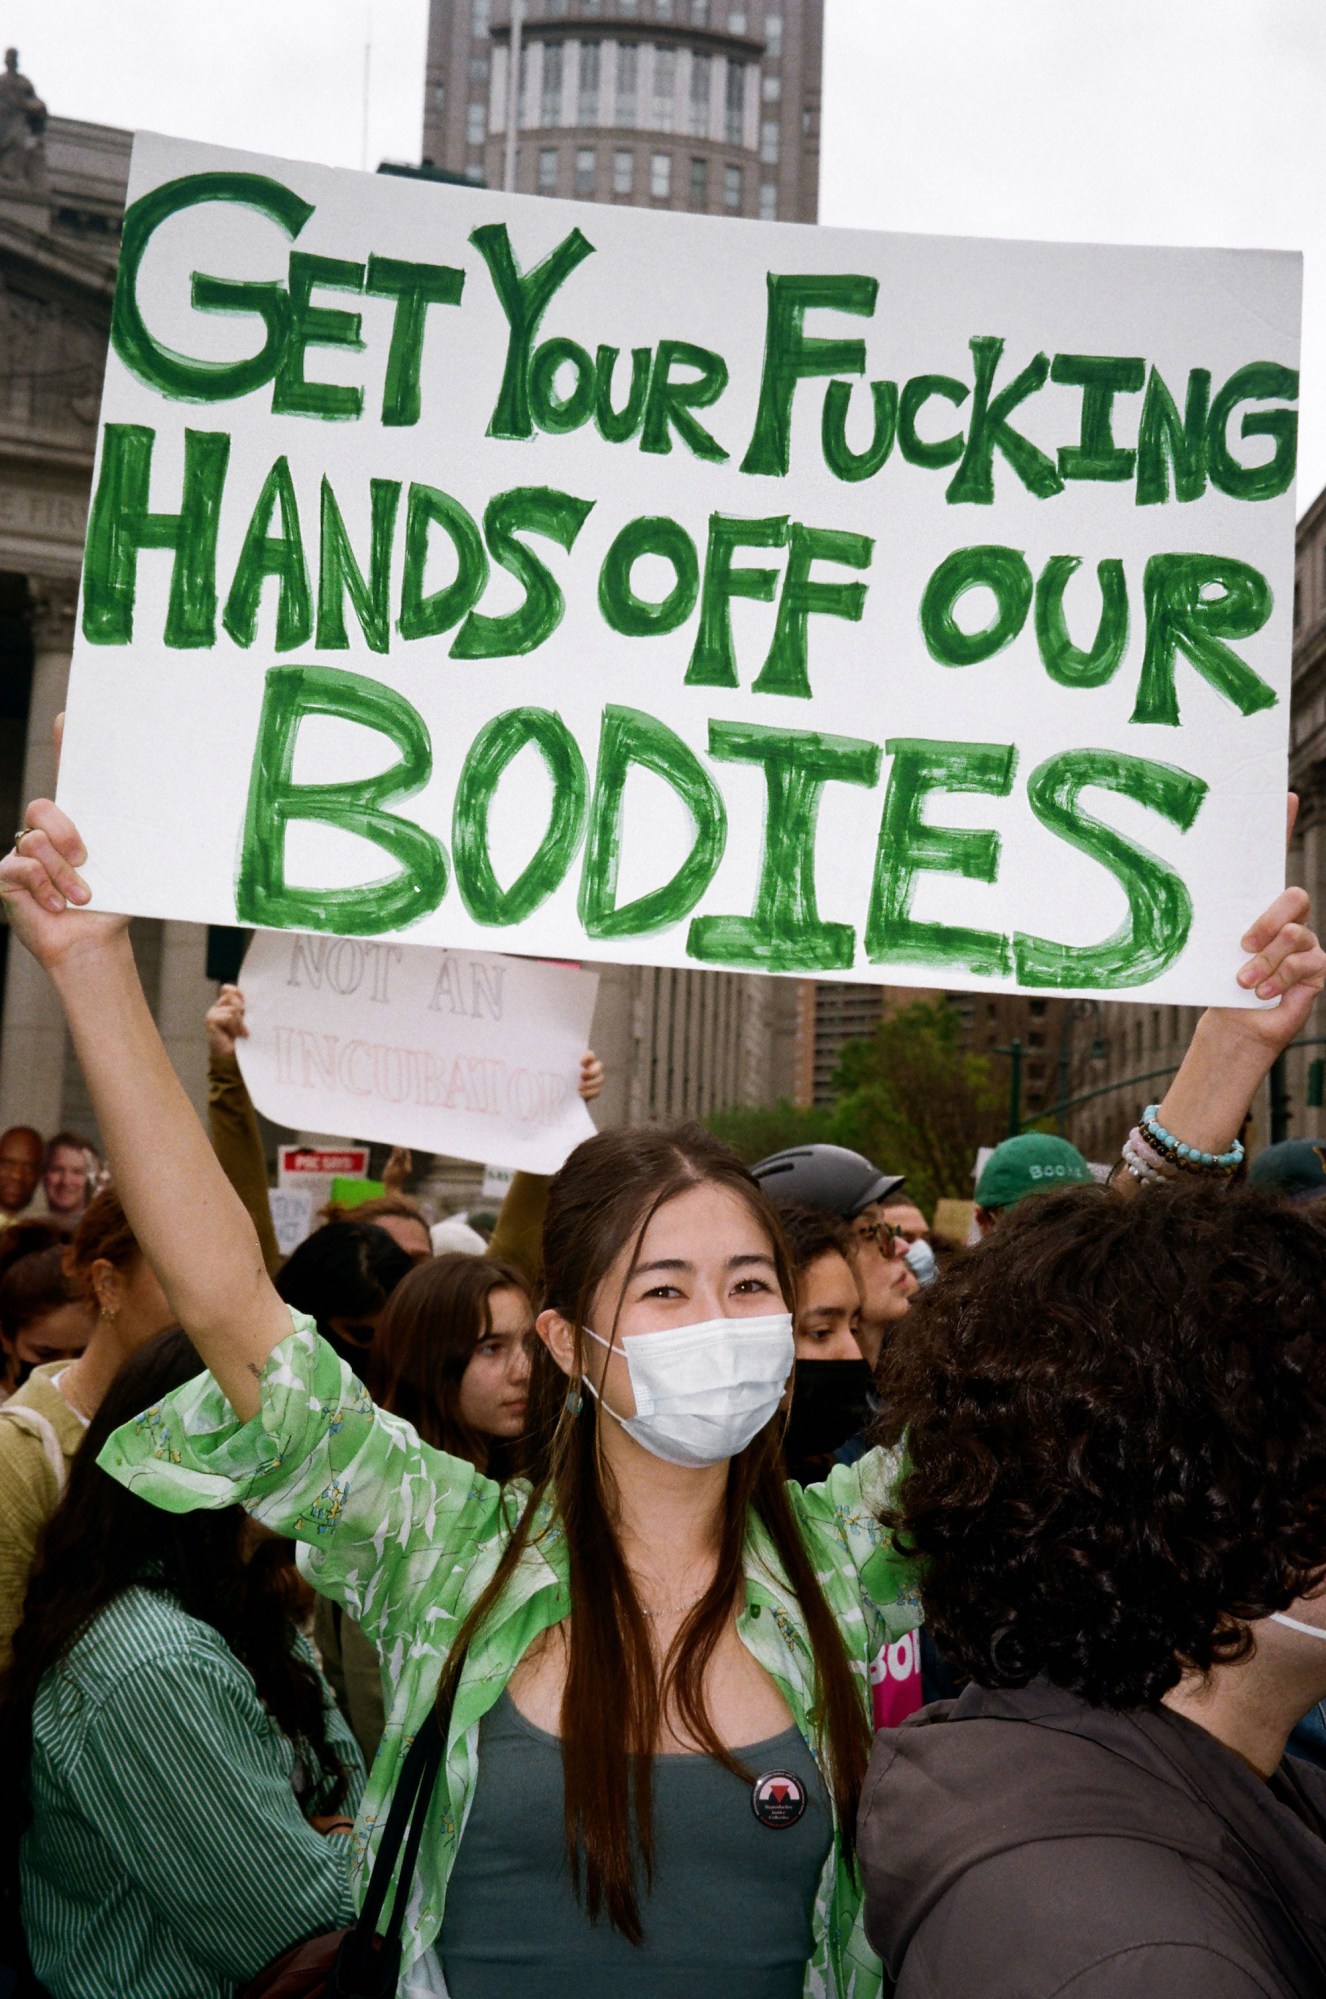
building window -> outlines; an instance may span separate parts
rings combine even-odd
[[[673,129],[676,86],[676,52],[674,48],[661,46],[654,49],[653,75],[653,125],[656,130],[669,132]]]
[[[671,20],[673,16],[673,0],[655,0],[655,13],[657,18],[661,20]]]
[[[767,164],[777,164],[779,157],[779,126],[776,120],[766,119],[761,122],[760,133],[760,160]]]
[[[742,205],[742,191],[743,175],[740,165],[727,165],[724,171],[724,205],[729,211],[740,212]]]
[[[538,169],[537,190],[542,196],[555,194],[557,186],[558,153],[555,147],[540,148],[538,159]]]
[[[778,192],[776,183],[767,181],[761,184],[759,198],[759,211],[761,220],[771,221],[777,219],[778,201]]]
[[[742,62],[730,61],[727,66],[725,93],[725,139],[729,145],[741,145],[744,134],[744,115],[747,66]]]
[[[711,58],[708,54],[697,52],[692,55],[690,101],[690,129],[692,136],[708,137],[710,128],[709,106],[710,107]]]
[[[703,210],[708,206],[708,160],[703,157],[692,157],[690,164],[690,186],[689,199],[692,208]]]
[[[637,0],[618,0],[617,11],[622,17],[633,18],[637,15],[638,9]]]
[[[568,12],[568,0],[548,0],[548,13],[555,18],[565,18]]]
[[[490,28],[491,0],[472,0],[472,26],[475,37],[486,36]]]
[[[578,148],[575,157],[575,168],[574,191],[578,198],[591,198],[594,192],[595,178],[595,152],[593,148]]]
[[[767,56],[775,59],[781,56],[783,41],[783,20],[781,14],[770,14],[766,16],[764,30]]]
[[[601,12],[601,0],[581,0],[583,13],[588,17],[597,17]]]
[[[693,25],[701,27],[709,26],[709,0],[690,0],[690,18]]]
[[[484,178],[482,164],[478,161],[471,161],[467,166],[465,172],[466,180],[475,185],[484,185]]]
[[[619,197],[629,197],[633,190],[634,153],[628,149],[620,149],[614,152],[613,167],[613,194]]]
[[[444,108],[446,101],[446,91],[444,83],[438,83],[433,88],[433,103],[439,111]]]
[[[781,98],[781,77],[776,73],[770,73],[763,76],[762,81],[762,98],[767,103],[778,103]]]
[[[657,200],[665,200],[670,196],[671,186],[671,159],[669,154],[656,152],[651,156],[650,191],[652,197]]]
[[[598,124],[602,44],[598,41],[584,41],[579,47],[578,121],[582,126]]]
[[[471,102],[467,108],[467,141],[470,146],[481,146],[484,142],[487,130],[487,106],[481,102]]]
[[[730,32],[737,35],[746,35],[748,27],[748,19],[746,9],[730,9],[728,17],[728,27]]]
[[[558,126],[561,122],[564,45],[559,40],[544,43],[543,54],[540,123],[546,127]]]
[[[470,58],[469,71],[471,84],[482,85],[488,81],[489,65],[487,57],[482,55],[477,55]]]
[[[1300,630],[1303,619],[1303,601],[1302,580],[1300,576],[1296,574],[1294,583],[1293,598],[1293,629],[1296,634]]]
[[[637,123],[638,95],[639,48],[635,43],[621,43],[617,48],[615,92],[616,96],[615,122],[620,126],[631,127]]]

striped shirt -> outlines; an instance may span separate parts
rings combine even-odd
[[[22,1917],[35,1973],[54,1999],[226,1999],[277,1955],[307,1935],[353,1921],[346,1838],[314,1832],[294,1787],[303,1775],[294,1747],[264,1708],[251,1676],[217,1632],[161,1593],[134,1587],[113,1600],[42,1681],[35,1706],[30,1784],[33,1818],[20,1850]],[[328,1736],[351,1777],[345,1811],[356,1810],[364,1778],[358,1750],[328,1695]]]

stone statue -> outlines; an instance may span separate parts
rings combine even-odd
[[[45,174],[44,137],[48,111],[29,80],[18,69],[18,50],[10,48],[5,51],[4,70],[0,75],[0,181],[22,181],[32,185],[40,184]]]

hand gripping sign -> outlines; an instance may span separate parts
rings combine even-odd
[[[1300,260],[1291,255],[898,237],[589,206],[305,166],[144,136],[134,146],[59,797],[84,832],[98,902],[146,914],[544,956],[751,969],[838,979],[1236,1004],[1237,937],[1281,883],[1291,632]]]

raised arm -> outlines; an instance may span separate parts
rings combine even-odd
[[[214,1153],[253,1222],[267,1271],[274,1276],[283,1261],[271,1217],[266,1165],[256,1114],[236,1056],[236,1040],[248,1035],[243,994],[237,986],[225,983],[205,1018],[208,1049],[208,1120]]]
[[[1238,975],[1240,985],[1271,1004],[1260,1008],[1211,1008],[1202,1015],[1179,1070],[1158,1108],[1158,1122],[1170,1133],[1194,1150],[1220,1155],[1233,1144],[1256,1093],[1277,1057],[1299,1036],[1326,981],[1326,955],[1308,923],[1309,897],[1300,887],[1286,888],[1242,939],[1242,948],[1250,954]],[[1137,1181],[1121,1173],[1115,1182],[1126,1191],[1136,1191]]]
[[[87,856],[73,823],[51,800],[38,800],[27,808],[24,836],[0,863],[0,889],[14,934],[45,968],[62,1003],[127,1217],[172,1307],[235,1411],[244,1419],[258,1411],[258,1379],[268,1354],[290,1330],[290,1315],[268,1279],[252,1221],[229,1183],[170,1064],[141,988],[129,943],[127,918],[82,909],[90,894],[77,872]]]

